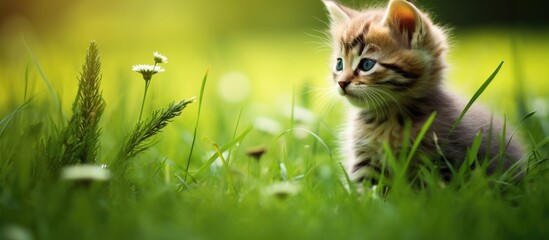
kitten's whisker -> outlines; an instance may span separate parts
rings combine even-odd
[[[315,50],[321,49],[324,50],[331,50],[331,46],[330,46],[326,43],[318,42],[314,42],[310,41],[312,42],[305,42],[305,44],[309,44],[315,47]]]
[[[304,43],[306,44],[310,44],[315,46],[316,47],[323,47],[330,48],[331,50],[331,46],[324,42],[318,41],[308,41]]]
[[[303,93],[305,94],[309,94],[315,92],[319,92],[323,93],[330,92],[333,90],[333,87],[322,87],[306,86],[310,89],[307,91]]]
[[[324,51],[329,51],[327,50],[331,51],[332,50],[330,46],[323,44],[325,43],[313,42],[307,42],[307,44],[310,44],[314,46],[314,50],[317,51],[321,50]]]
[[[324,27],[330,27],[330,23],[324,20],[317,17],[313,16],[314,19],[320,22],[326,26]]]
[[[400,112],[404,111],[403,110],[403,109],[400,104],[398,100],[397,102],[397,99],[389,93],[381,89],[377,89],[378,92],[383,94],[393,101],[399,109]]]
[[[331,39],[332,37],[329,31],[325,30],[313,29],[313,32],[320,34],[320,35],[325,37],[325,39]]]
[[[370,96],[366,93],[362,93],[362,96],[364,96],[363,102],[369,107],[367,108],[371,110],[372,107],[371,106],[373,102],[373,101]],[[377,110],[374,106],[374,112],[376,116],[378,115]]]
[[[309,33],[304,33],[308,36],[321,41],[321,42],[326,43],[330,45],[332,44],[331,39],[325,35],[321,35],[321,36]]]
[[[321,42],[312,41],[308,42],[305,42],[306,44],[310,44],[315,46],[315,53],[327,52],[331,52],[332,50],[331,43],[325,42]]]
[[[310,91],[319,94],[319,97],[315,99],[321,99],[318,103],[318,107],[320,108],[323,115],[328,114],[330,114],[336,106],[339,101],[340,103],[340,98],[338,98],[337,90],[335,88],[331,87],[327,87],[325,88],[315,88]]]
[[[325,53],[326,52],[331,52],[331,49],[321,47],[317,47],[316,49],[315,47],[315,54]]]
[[[375,96],[371,94],[371,92],[365,89],[363,90],[361,90],[361,95],[368,96],[369,100],[367,103],[368,103],[368,108],[370,109],[374,108],[373,109],[375,112],[376,116],[378,116],[380,115],[378,111],[379,110],[377,105],[379,105],[379,101],[378,100]]]
[[[380,110],[383,113],[385,113],[385,109],[382,108],[382,103],[379,98],[375,93],[374,91],[368,91],[368,94],[372,96],[373,100],[374,98],[376,102],[376,104],[375,108]]]
[[[305,43],[309,44],[313,44],[323,46],[332,48],[331,46],[331,42],[327,41],[324,39],[318,38],[314,38],[316,39],[311,39],[311,41],[306,41]]]
[[[370,100],[368,105],[372,105],[372,106],[369,106],[369,108],[372,108],[373,105],[373,108],[376,116],[380,116],[379,110],[377,106],[375,106],[379,104],[379,101],[375,96],[371,95],[369,91],[365,90],[363,90],[363,95],[367,96]]]
[[[315,32],[321,34],[319,35],[318,35],[310,33],[304,33],[307,35],[319,41],[307,42],[308,43],[318,45],[316,50],[318,54],[321,50],[331,51],[332,49],[332,43],[330,34],[326,31],[314,30]]]
[[[396,98],[389,93],[381,89],[373,87],[372,90],[377,93],[381,95],[387,96],[389,98],[387,99],[384,98],[384,100],[392,100],[398,108],[400,112],[403,112],[403,109],[400,104],[396,99]],[[387,101],[386,105],[388,105],[385,107],[389,108],[389,105]]]
[[[385,99],[378,93],[375,91],[371,91],[371,94],[374,94],[378,100],[380,106],[379,106],[383,111],[386,115],[386,117],[388,117],[390,116],[388,107],[387,106]]]

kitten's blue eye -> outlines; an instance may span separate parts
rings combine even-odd
[[[336,71],[342,71],[344,66],[343,65],[343,60],[341,58],[337,58],[336,69]]]
[[[367,58],[363,58],[360,62],[358,66],[358,67],[360,70],[365,72],[370,70],[375,66],[376,62],[377,61]]]

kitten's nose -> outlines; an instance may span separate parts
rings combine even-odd
[[[350,81],[338,81],[338,83],[341,89],[345,91],[346,87],[352,82]]]

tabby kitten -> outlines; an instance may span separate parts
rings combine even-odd
[[[521,145],[509,135],[505,136],[506,142],[510,141],[503,157],[499,155],[502,130],[502,125],[500,119],[493,119],[487,111],[478,106],[473,105],[455,129],[450,131],[467,102],[443,88],[442,83],[445,77],[445,54],[448,47],[444,30],[433,24],[428,15],[420,11],[412,4],[403,0],[390,0],[386,8],[377,8],[358,11],[344,6],[334,1],[324,0],[331,17],[331,34],[333,38],[333,82],[339,93],[351,103],[350,118],[347,123],[344,150],[347,155],[347,170],[352,179],[360,181],[366,178],[375,182],[373,177],[382,173],[383,143],[387,142],[397,155],[403,140],[406,122],[411,123],[411,140],[415,137],[431,114],[436,111],[436,117],[420,146],[420,153],[432,159],[441,158],[436,149],[440,146],[443,157],[456,168],[462,163],[477,133],[482,135],[482,142],[477,156],[479,160],[489,159],[488,172],[494,172],[500,165],[506,170],[523,157]],[[444,169],[445,164],[440,164],[441,172],[445,178],[450,177],[450,171]]]

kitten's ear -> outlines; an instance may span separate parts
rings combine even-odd
[[[352,9],[346,7],[333,0],[323,0],[323,2],[329,12],[332,24],[333,25],[339,25],[344,24],[350,21],[352,17],[356,14],[356,11]]]
[[[404,0],[390,0],[387,9],[383,22],[387,26],[393,29],[396,33],[402,37],[402,39],[407,46],[408,47],[413,47],[417,41],[422,35],[424,31],[423,27],[424,28],[422,19],[421,14],[417,8],[411,3]]]

